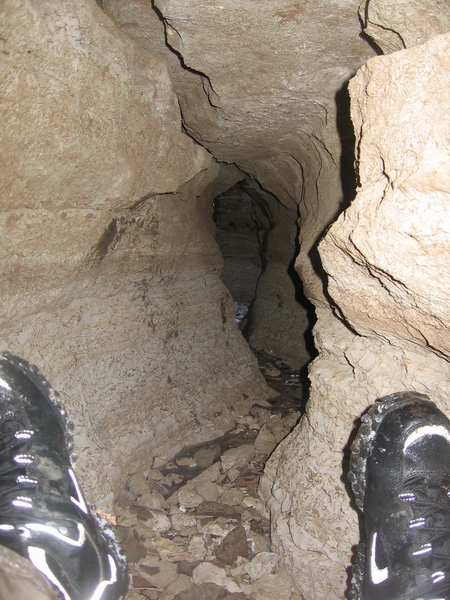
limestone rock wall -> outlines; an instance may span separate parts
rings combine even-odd
[[[279,202],[273,195],[262,192],[266,205],[271,217],[272,225],[264,252],[265,262],[264,270],[259,278],[255,301],[252,309],[250,327],[248,337],[251,347],[279,358],[295,368],[299,369],[307,364],[311,358],[306,348],[304,334],[309,325],[307,309],[299,300],[303,300],[301,280],[294,268],[294,258],[298,252],[298,229],[296,212]]]
[[[353,121],[357,137],[359,180],[358,194],[350,206],[331,227],[319,246],[320,256],[328,278],[326,287],[335,311],[319,305],[315,337],[319,355],[310,368],[311,396],[306,416],[294,432],[276,450],[267,468],[261,491],[271,512],[274,537],[306,600],[344,598],[352,545],[358,541],[358,521],[345,485],[346,451],[355,421],[367,406],[382,395],[405,389],[427,393],[449,414],[450,366],[448,293],[450,273],[448,251],[450,239],[450,179],[448,175],[449,98],[447,92],[450,75],[450,35],[433,37],[427,44],[369,60],[350,83]]]
[[[297,263],[308,296],[323,297],[322,288],[310,251],[326,227],[338,214],[342,199],[340,176],[341,143],[336,126],[337,110],[335,96],[353,74],[374,52],[360,36],[360,23],[357,15],[358,3],[352,0],[340,3],[330,1],[294,3],[290,0],[280,0],[261,3],[226,1],[205,3],[194,0],[157,0],[155,4],[164,21],[167,42],[181,57],[187,68],[207,78],[203,82],[211,105],[216,110],[208,112],[205,121],[194,115],[196,109],[182,105],[185,122],[190,134],[211,151],[218,160],[234,163],[274,196],[301,221],[300,251]],[[289,321],[289,312],[280,312],[279,327]],[[289,230],[285,230],[284,240],[288,249]]]
[[[359,12],[364,28],[364,33],[373,39],[379,47],[385,54],[426,42],[431,36],[447,32],[450,27],[450,7],[448,3],[437,0],[397,0],[393,2],[389,0],[362,0]]]
[[[295,366],[303,365],[308,358],[302,337],[307,324],[306,311],[295,299],[294,277],[291,271],[295,256],[306,294],[310,297],[323,299],[323,285],[317,274],[317,257],[311,250],[327,226],[339,212],[343,196],[340,179],[342,144],[336,125],[338,109],[335,96],[360,65],[375,53],[359,35],[358,2],[351,0],[339,5],[330,1],[297,5],[288,0],[258,4],[228,0],[218,3],[205,3],[192,0],[162,0],[154,3],[159,19],[148,0],[102,0],[102,6],[112,15],[120,29],[166,62],[179,100],[185,129],[219,160],[235,164],[280,205],[273,210],[275,227],[271,235],[276,255],[268,258],[269,265],[261,280],[255,303],[251,342],[260,349],[271,350]],[[167,43],[175,52],[168,51],[161,38],[163,24]],[[296,239],[299,221],[301,231],[300,248]]]
[[[112,19],[92,0],[5,0],[0,7],[0,106],[2,115],[0,173],[1,220],[0,252],[1,274],[0,347],[36,363],[60,392],[74,421],[78,470],[89,499],[108,510],[114,493],[125,475],[156,452],[172,454],[188,438],[193,442],[224,430],[251,399],[268,395],[256,364],[235,325],[231,298],[219,279],[221,259],[213,234],[211,199],[229,185],[230,177],[206,152],[183,133],[179,108],[166,65],[118,31]]]
[[[151,0],[4,0],[0,7],[0,106],[2,115],[0,173],[1,346],[39,364],[44,374],[59,388],[74,420],[79,473],[90,500],[107,509],[121,480],[155,453],[172,454],[183,444],[219,434],[254,401],[269,393],[235,324],[231,298],[219,279],[222,262],[214,237],[211,200],[243,177],[267,199],[274,225],[267,247],[268,266],[260,281],[254,342],[263,345],[271,338],[297,361],[304,322],[287,283],[294,254],[305,292],[315,304],[318,318],[314,334],[319,355],[310,368],[311,396],[306,417],[274,453],[261,484],[261,495],[272,517],[273,539],[306,600],[343,598],[352,544],[358,540],[357,521],[344,484],[345,452],[355,418],[378,396],[405,388],[428,392],[447,410],[449,388],[448,239],[448,99],[448,36],[435,37],[424,46],[416,46],[447,25],[447,9],[438,3],[373,0],[361,4],[359,11],[367,31],[384,51],[409,49],[370,61],[351,82],[352,116],[358,144],[359,194],[324,237],[318,252],[316,243],[352,198],[343,187],[352,141],[345,115],[346,82],[376,52],[360,36],[357,0],[294,3],[290,0],[259,2],[171,0]],[[273,329],[262,332],[269,315]]]

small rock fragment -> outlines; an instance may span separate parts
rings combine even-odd
[[[126,598],[128,599],[126,600],[148,600],[148,596],[144,594],[137,590],[133,590],[128,593]]]
[[[270,541],[268,537],[259,534],[250,529],[248,536],[248,540],[251,550],[253,554],[257,554],[262,552],[266,552],[270,551]]]
[[[181,592],[174,596],[173,600],[221,600],[228,593],[223,587],[211,582],[206,582]]]
[[[139,512],[137,516],[139,522],[153,531],[158,532],[163,532],[168,531],[171,527],[171,522],[167,516],[163,511],[150,510],[146,508],[142,508]]]
[[[243,575],[247,575],[245,568],[248,563],[248,559],[240,556],[238,556],[236,560],[233,564],[226,567],[227,573],[231,576],[235,578],[239,577]]]
[[[132,539],[138,540],[146,546],[148,553],[152,552],[154,553],[153,545],[153,541],[159,534],[151,529],[143,525],[139,522],[129,530],[129,535],[127,539],[134,538]]]
[[[258,485],[261,474],[254,472],[245,472],[238,476],[235,482],[238,487],[248,488],[249,487],[253,487]]]
[[[186,486],[178,490],[178,498],[179,506],[185,508],[194,508],[204,502],[203,497],[194,490]]]
[[[130,538],[132,539],[127,539],[122,542],[121,547],[125,551],[128,563],[134,563],[147,556],[147,550],[144,544],[138,540]]]
[[[168,460],[167,457],[163,457],[156,456],[153,460],[153,466],[152,464],[153,469],[158,469],[161,467],[165,466]]]
[[[194,534],[191,539],[188,546],[188,551],[193,555],[199,560],[203,561],[205,558],[209,558],[214,556],[214,551],[215,545],[210,534]]]
[[[178,512],[171,512],[170,518],[172,522],[172,526],[174,531],[178,532],[182,535],[189,535],[196,532],[197,528],[197,520],[193,514],[184,512],[176,507],[172,507],[172,509],[177,509]]]
[[[156,588],[153,584],[143,577],[139,575],[133,573],[132,578],[132,586],[135,588],[143,589]]]
[[[246,533],[243,526],[238,526],[229,533],[227,535],[216,549],[216,556],[222,563],[231,564],[235,562],[238,556],[247,557],[248,555],[248,545]]]
[[[165,558],[170,562],[175,562],[187,560],[188,561],[195,561],[196,557],[191,554],[181,546],[177,544],[173,541],[166,538],[161,538],[154,541],[154,546],[161,558]]]
[[[159,509],[166,508],[167,504],[163,496],[156,492],[150,492],[144,494],[138,498],[136,502],[137,506],[144,507],[150,509]]]
[[[125,509],[129,507],[133,504],[136,499],[136,496],[131,492],[127,490],[121,490],[121,491],[115,502],[115,504],[119,506],[124,509]]]
[[[212,582],[222,586],[226,583],[227,578],[227,574],[224,568],[220,567],[209,562],[201,562],[196,568],[193,572],[193,579],[194,583],[199,584],[207,582]]]
[[[210,502],[203,501],[195,508],[195,514],[200,515],[218,517],[236,518],[238,515],[235,509],[228,505],[210,501]]]
[[[210,534],[215,537],[224,538],[231,530],[235,528],[238,523],[238,521],[234,519],[233,520],[227,519],[221,517],[214,519],[210,517],[203,518],[199,518],[197,524],[197,528],[199,533],[206,533]]]
[[[122,514],[117,516],[117,524],[123,527],[129,527],[137,524],[137,514],[139,511],[139,509],[135,511],[130,510],[137,507],[132,506],[132,507]]]
[[[227,471],[232,468],[242,467],[248,464],[254,456],[255,452],[255,447],[251,444],[244,444],[244,445],[229,449],[221,457],[222,471]]]
[[[164,478],[164,477],[160,470],[158,469],[151,469],[147,472],[146,476],[147,480],[151,481],[149,480],[159,481]]]
[[[206,501],[218,501],[220,494],[219,487],[215,483],[211,482],[198,482],[195,486],[195,491]]]
[[[136,496],[142,496],[142,495],[150,492],[150,487],[148,481],[142,472],[138,472],[133,475],[128,479],[127,484],[128,489]]]
[[[199,449],[194,455],[194,459],[196,463],[199,467],[206,468],[213,464],[215,460],[219,457],[220,453],[220,447],[217,443],[213,445]]]
[[[148,482],[150,487],[151,492],[156,492],[160,494],[164,497],[167,497],[171,493],[169,489],[157,481],[152,480]]]
[[[270,377],[277,377],[281,375],[281,371],[273,366],[271,365],[270,365],[264,368],[264,375]]]
[[[296,597],[296,594],[292,595],[292,584],[289,576],[287,572],[281,569],[278,573],[264,575],[256,581],[251,584],[251,596],[260,600],[273,600],[276,598],[286,600],[291,600]]]
[[[258,405],[253,405],[250,411],[250,414],[256,418],[261,425],[265,423],[269,419],[271,415],[270,411],[263,407]]]
[[[289,415],[283,418],[279,415],[275,415],[273,419],[271,419],[270,424],[270,428],[275,438],[277,443],[284,439],[294,427],[298,421],[300,417],[300,412],[294,412]]]
[[[184,478],[182,475],[175,473],[171,473],[167,475],[162,479],[160,481],[161,484],[166,484],[170,487],[173,485],[177,485],[183,482]]]
[[[246,567],[246,571],[252,580],[256,580],[265,575],[271,573],[278,561],[278,557],[275,553],[269,552],[260,552],[248,563]]]
[[[196,465],[194,458],[190,457],[179,457],[175,459],[176,464],[181,467],[195,467]]]
[[[138,572],[152,584],[159,589],[163,589],[178,576],[177,565],[166,560],[161,560],[156,557],[152,556],[141,560],[137,566]]]
[[[217,482],[221,476],[221,462],[217,461],[209,467],[202,471],[202,472],[188,483],[193,487],[199,482]]]
[[[251,415],[247,415],[238,419],[238,423],[243,424],[241,425],[246,425],[251,428],[255,427],[259,429],[260,425],[255,417]]]
[[[200,564],[201,560],[196,560],[198,561],[180,561],[178,564],[178,572],[187,576],[192,577],[192,574],[195,568]]]
[[[260,428],[258,435],[255,440],[254,446],[261,454],[265,455],[269,455],[273,451],[277,444],[277,441],[271,429],[267,423]]]
[[[193,587],[193,583],[191,577],[183,574],[180,574],[164,588],[164,592],[162,596],[159,596],[160,600],[173,600],[174,596],[180,592],[187,590]]]
[[[220,498],[220,502],[227,505],[234,506],[240,504],[244,498],[244,494],[240,490],[235,488],[228,489],[230,490],[225,490],[222,494]]]
[[[226,474],[230,482],[234,482],[240,476],[241,472],[242,471],[238,468],[232,467],[234,468],[229,469]]]

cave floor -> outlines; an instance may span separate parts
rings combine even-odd
[[[270,400],[254,404],[249,413],[237,421],[234,428],[221,437],[193,446],[187,446],[170,460],[153,456],[147,468],[127,478],[113,508],[116,535],[127,556],[130,573],[130,590],[126,600],[248,600],[272,600],[274,593],[285,600],[300,600],[287,575],[278,565],[278,556],[271,546],[269,521],[257,494],[258,484],[268,458],[275,447],[293,428],[304,412],[306,387],[299,374],[281,361],[263,354],[256,354],[260,368],[269,385],[279,394]]]

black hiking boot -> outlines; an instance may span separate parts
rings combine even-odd
[[[362,418],[362,423],[353,444],[349,476],[358,506],[365,516],[366,542],[357,546],[357,561],[354,566],[350,598],[354,600],[450,600],[450,422],[427,396],[412,392],[401,392],[379,399]]]
[[[74,474],[69,454],[72,444],[65,413],[48,383],[38,372],[37,368],[23,360],[6,353],[0,355],[0,543],[30,560],[56,587],[64,600],[119,600],[125,597],[128,587],[128,579],[126,561],[114,538],[111,528],[89,509]]]

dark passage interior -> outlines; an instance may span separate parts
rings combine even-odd
[[[236,315],[236,322],[243,331],[250,317],[249,310],[256,297],[256,290],[258,282],[265,265],[265,248],[267,244],[267,237],[273,225],[270,221],[268,210],[264,211],[260,203],[257,202],[246,192],[242,181],[242,185],[236,185],[216,197],[213,202],[214,212],[214,220],[217,232],[216,239],[224,260],[224,265],[221,275],[222,280],[229,290],[233,298]]]

